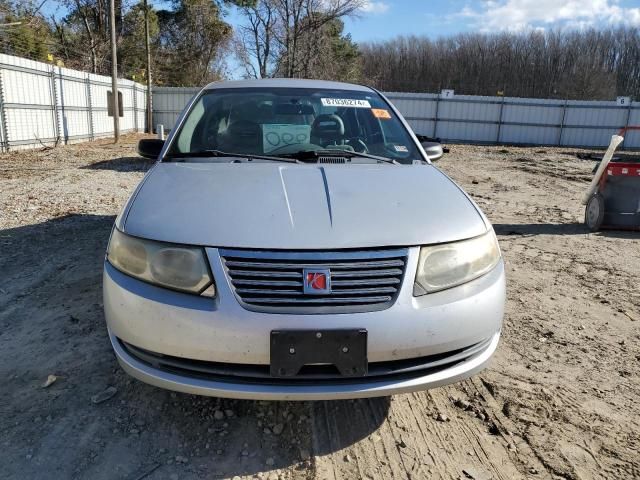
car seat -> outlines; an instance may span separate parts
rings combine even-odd
[[[262,153],[262,132],[260,124],[253,120],[260,118],[259,108],[254,104],[248,102],[237,107],[230,113],[228,123],[225,129],[225,125],[221,124],[219,128],[218,138],[218,142],[220,149],[230,152],[255,153],[257,154]]]
[[[345,128],[343,120],[338,115],[332,114],[323,114],[314,119],[311,129],[311,142],[314,144],[324,146],[343,144],[345,135]]]

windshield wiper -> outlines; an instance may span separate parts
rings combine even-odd
[[[318,150],[305,150],[290,154],[286,154],[287,157],[299,160],[314,160],[322,156],[337,156],[349,158],[363,157],[396,165],[400,163],[393,159],[362,152],[357,152],[349,150],[333,149],[320,149]]]
[[[281,156],[258,155],[243,153],[225,152],[220,150],[212,149],[200,150],[192,152],[181,153],[172,153],[165,156],[165,159],[204,158],[230,158],[235,157],[247,160],[251,160],[255,159],[260,160],[265,160],[278,161],[290,163],[297,163],[297,159]]]

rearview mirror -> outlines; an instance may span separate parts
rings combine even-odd
[[[275,113],[279,115],[313,115],[315,112],[312,106],[305,104],[275,104]]]
[[[157,159],[164,145],[164,140],[154,138],[149,139],[141,139],[138,144],[137,149],[138,154],[145,158],[153,159]]]

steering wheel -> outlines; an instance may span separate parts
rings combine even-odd
[[[231,136],[241,139],[254,139],[258,137],[261,133],[260,125],[255,122],[247,120],[239,120],[231,123],[228,128],[228,131]]]
[[[262,138],[260,125],[254,122],[246,120],[239,120],[232,123],[228,126],[227,130],[218,136],[218,145],[222,148],[231,151],[235,151],[239,148],[243,151],[257,152],[262,146]]]

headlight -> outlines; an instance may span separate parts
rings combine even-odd
[[[414,295],[417,296],[438,291],[468,282],[488,272],[498,263],[501,253],[494,233],[492,229],[491,231],[481,236],[472,239],[451,243],[422,247],[419,258],[414,288]]]
[[[203,248],[197,247],[188,247],[141,239],[123,234],[118,230],[114,228],[107,251],[107,260],[116,268],[124,273],[149,283],[185,292],[211,297],[215,296],[215,289]]]

